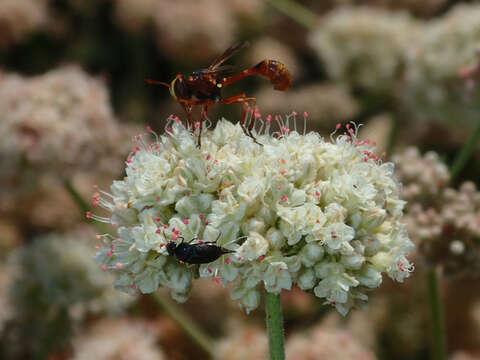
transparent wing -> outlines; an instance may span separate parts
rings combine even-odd
[[[225,52],[215,59],[215,61],[209,66],[208,70],[212,70],[211,71],[215,70],[220,67],[220,65],[241,50],[249,46],[250,45],[248,41],[244,41],[235,44],[225,50]]]

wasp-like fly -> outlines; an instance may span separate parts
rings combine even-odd
[[[243,103],[243,109],[240,124],[245,134],[250,137],[256,142],[256,140],[252,133],[252,130],[255,124],[255,117],[253,115],[248,125],[246,124],[247,116],[248,104],[250,104],[250,109],[254,109],[256,104],[256,99],[253,97],[248,97],[243,93],[227,97],[223,97],[221,93],[222,89],[231,84],[248,76],[255,75],[259,75],[268,78],[273,85],[275,90],[286,91],[290,86],[290,75],[284,64],[278,61],[267,59],[260,62],[256,65],[237,74],[231,76],[227,76],[223,73],[232,69],[232,66],[222,66],[223,63],[242,49],[250,44],[245,41],[236,44],[230,47],[211,64],[208,68],[199,70],[187,75],[179,74],[172,80],[170,84],[163,82],[147,79],[146,81],[151,84],[157,84],[165,86],[169,88],[171,96],[182,105],[187,115],[187,126],[194,132],[196,127],[191,115],[193,106],[198,105],[202,105],[202,111],[199,125],[198,144],[199,148],[203,123],[206,120],[208,108],[217,103],[224,104]]]
[[[214,261],[224,254],[235,252],[225,248],[215,245],[220,235],[215,242],[207,242],[192,244],[185,242],[183,237],[181,237],[182,242],[178,244],[171,240],[166,246],[167,251],[170,256],[174,256],[181,261],[190,264],[206,264]]]

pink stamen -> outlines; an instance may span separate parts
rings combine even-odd
[[[189,224],[189,220],[187,218],[186,220],[185,218],[184,223],[188,225]]]
[[[118,262],[115,264],[115,266],[117,269],[121,269],[123,266],[124,265]]]
[[[230,264],[231,263],[231,259],[230,258],[226,258],[225,260],[226,264]]]

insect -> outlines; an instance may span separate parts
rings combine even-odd
[[[246,41],[231,46],[212,63],[208,68],[199,70],[187,75],[179,74],[169,83],[146,79],[148,83],[162,85],[168,87],[171,95],[183,108],[187,115],[187,126],[193,132],[197,128],[192,116],[192,107],[198,105],[202,106],[201,118],[199,122],[198,147],[201,147],[201,135],[203,123],[206,119],[208,109],[216,103],[225,104],[243,104],[240,124],[245,134],[250,137],[258,144],[252,133],[255,123],[255,116],[252,117],[246,125],[248,108],[255,109],[256,101],[255,97],[248,97],[243,93],[227,97],[222,97],[222,89],[231,84],[248,76],[259,75],[268,78],[273,85],[275,90],[285,91],[289,89],[291,81],[289,72],[281,62],[267,59],[250,68],[231,76],[226,76],[225,72],[233,70],[231,66],[221,65],[228,59],[250,44]]]
[[[166,245],[167,251],[170,256],[175,256],[179,260],[189,264],[206,264],[214,261],[224,254],[235,252],[216,245],[220,234],[215,242],[208,242],[193,244],[184,242],[184,238],[181,236],[182,242],[178,244],[172,240]]]

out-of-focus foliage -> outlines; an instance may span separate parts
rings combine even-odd
[[[73,233],[63,236],[51,235],[35,239],[32,243],[12,253],[7,261],[6,268],[10,276],[6,291],[3,295],[11,311],[8,321],[4,324],[0,344],[0,352],[8,357],[42,358],[52,352],[68,346],[68,334],[76,330],[77,326],[81,325],[88,315],[105,313],[118,314],[136,298],[131,296],[117,294],[108,284],[111,280],[110,276],[98,270],[97,266],[91,261],[94,251],[91,240],[92,233],[88,231],[84,233]]]

